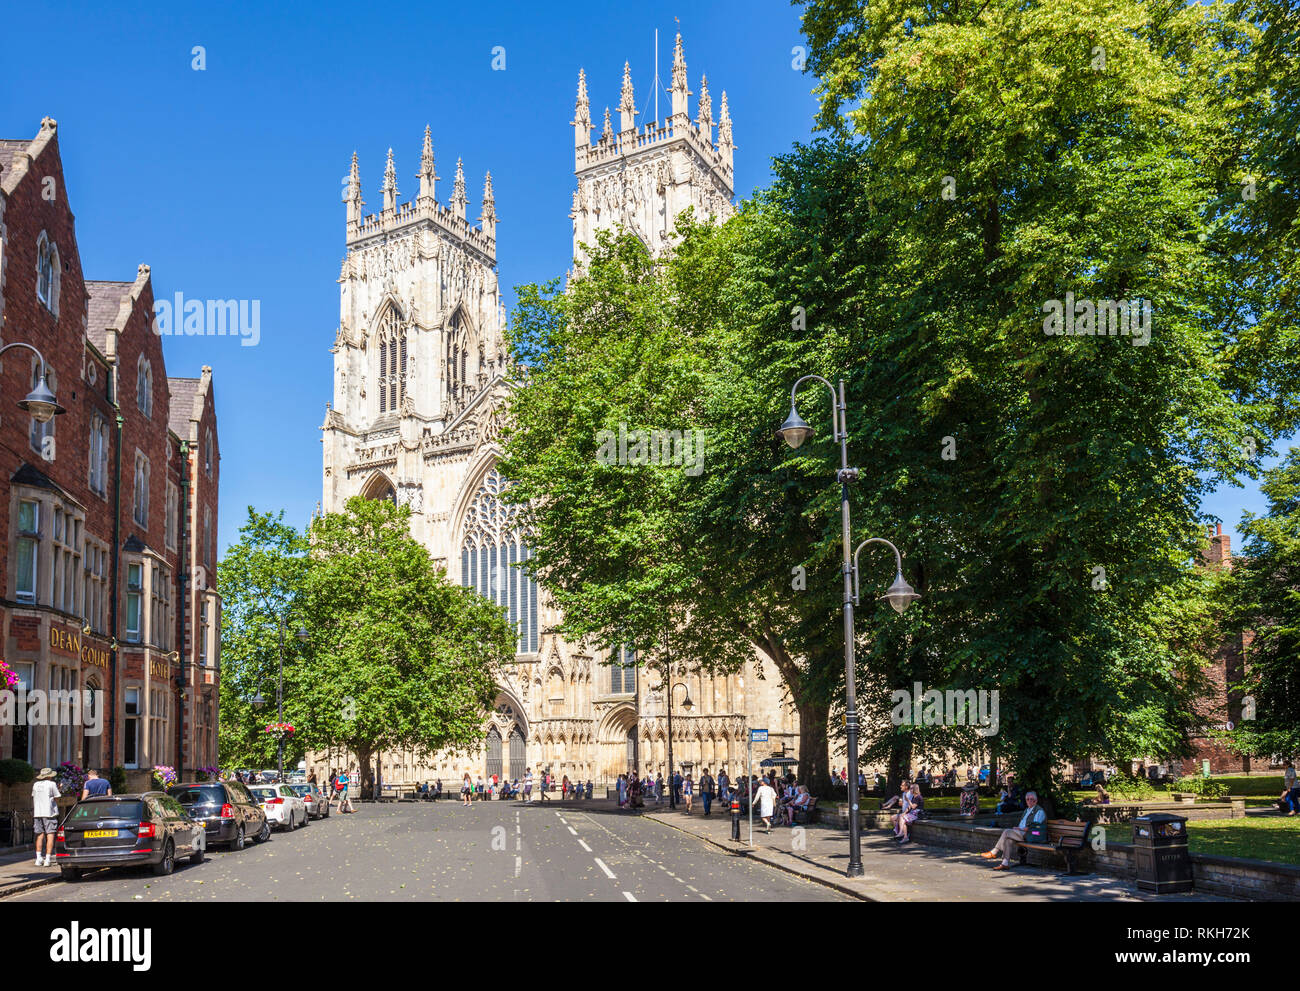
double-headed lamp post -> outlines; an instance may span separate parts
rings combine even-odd
[[[668,770],[666,782],[670,795],[670,808],[675,810],[676,806],[675,798],[676,794],[673,784],[674,768],[672,745],[672,702],[676,689],[681,688],[685,689],[685,697],[682,704],[684,709],[689,713],[694,706],[689,694],[689,688],[684,682],[672,683],[671,676],[671,665],[665,672],[665,677],[660,686],[666,689],[667,709],[667,726],[668,744],[667,748]]]
[[[805,381],[816,380],[825,385],[831,393],[833,438],[840,443],[841,466],[836,475],[841,487],[844,599],[843,597],[846,691],[846,728],[847,732],[850,853],[847,875],[851,877],[863,875],[860,838],[858,772],[858,717],[856,708],[854,622],[854,607],[858,600],[857,555],[865,544],[876,542],[887,544],[894,550],[897,566],[896,579],[883,596],[900,615],[919,596],[902,576],[901,556],[893,544],[882,538],[870,538],[851,552],[849,482],[858,480],[859,469],[849,467],[847,456],[847,411],[844,380],[840,379],[838,393],[828,380],[816,375],[808,375],[799,379],[791,389],[791,412],[775,435],[795,450],[813,435],[815,429],[800,417],[795,403],[797,390]]]

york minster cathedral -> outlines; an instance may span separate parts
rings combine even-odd
[[[474,588],[503,606],[519,632],[515,660],[501,675],[493,711],[484,715],[482,749],[473,755],[382,754],[382,780],[398,783],[440,779],[449,787],[464,773],[520,777],[526,769],[608,782],[631,765],[634,739],[643,771],[668,772],[666,700],[657,670],[639,671],[626,659],[564,641],[552,632],[559,618],[548,597],[518,565],[532,553],[514,508],[500,501],[508,482],[497,470],[503,401],[510,387],[497,266],[496,207],[490,172],[485,176],[477,226],[467,220],[466,177],[458,159],[449,200],[439,202],[432,132],[425,128],[415,200],[399,204],[393,151],[388,151],[379,213],[364,214],[359,163],[354,154],[346,194],[346,253],[340,273],[340,321],[334,344],[334,396],[323,425],[323,509],[335,513],[355,494],[410,506],[412,531],[452,580]],[[581,244],[619,223],[637,234],[654,253],[671,250],[669,232],[682,209],[721,221],[734,211],[732,124],[724,91],[715,118],[706,78],[700,82],[694,121],[680,34],[673,56],[670,117],[639,124],[629,65],[624,68],[616,131],[607,107],[596,140],[585,74],[580,71],[574,120],[573,266],[581,271]],[[784,745],[795,755],[799,724],[772,664],[760,679],[758,655],[741,673],[722,678],[695,671],[673,677],[673,760],[694,770],[743,767],[748,727],[768,728],[771,743],[755,753],[755,760]]]

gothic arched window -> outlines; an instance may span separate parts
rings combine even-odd
[[[465,534],[462,546],[461,582],[507,610],[507,618],[518,630],[517,653],[536,653],[539,648],[538,599],[537,585],[518,565],[532,557],[531,549],[526,545],[519,519],[520,506],[504,504],[499,497],[509,485],[494,468],[489,470],[473,499],[466,514]]]
[[[390,305],[386,310],[378,329],[379,347],[378,389],[379,393],[379,413],[396,412],[406,391],[407,338],[405,328],[401,326],[395,309]]]

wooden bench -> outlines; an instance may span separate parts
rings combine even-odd
[[[1029,849],[1060,853],[1066,861],[1066,875],[1075,875],[1074,862],[1075,854],[1084,847],[1089,826],[1088,821],[1056,819],[1046,821],[1047,843],[1030,843],[1020,842],[1020,864],[1024,866]]]

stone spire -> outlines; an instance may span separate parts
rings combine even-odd
[[[349,233],[353,233],[360,223],[364,204],[361,193],[361,186],[357,153],[354,151],[351,161],[351,167],[345,196],[346,210],[346,221]]]
[[[454,182],[453,195],[450,204],[452,212],[463,220],[466,216],[466,205],[467,201],[465,189],[465,183],[462,160],[458,158]]]
[[[604,111],[604,121],[601,139],[602,143],[613,139],[613,135],[610,111],[608,105]]]
[[[689,127],[689,90],[681,36],[679,32],[676,37],[672,74],[671,96],[672,102],[672,125],[675,129]]]
[[[419,200],[435,200],[435,183],[438,178],[435,172],[435,162],[432,144],[430,127],[426,124],[420,169],[418,176],[420,184]]]
[[[382,188],[384,203],[383,209],[385,213],[395,212],[398,192],[396,181],[396,174],[392,147],[388,151],[384,180]]]
[[[705,74],[702,78],[699,100],[699,114],[697,120],[698,129],[701,135],[707,143],[712,144],[712,107],[711,98],[708,91],[707,77]]]
[[[721,95],[719,126],[719,138],[718,147],[727,166],[732,164],[734,148],[732,129],[732,121],[729,112],[726,90]]]
[[[590,147],[590,132],[592,123],[584,69],[580,69],[577,97],[574,120],[571,122],[575,129],[574,137],[575,143],[575,149]]]
[[[622,86],[621,100],[619,108],[621,120],[621,130],[624,134],[635,131],[635,118],[637,111],[634,101],[634,96],[629,63],[625,61]]]
[[[481,230],[487,235],[495,239],[495,229],[497,218],[495,211],[495,201],[490,170],[486,174],[482,203],[482,209],[480,221]]]

